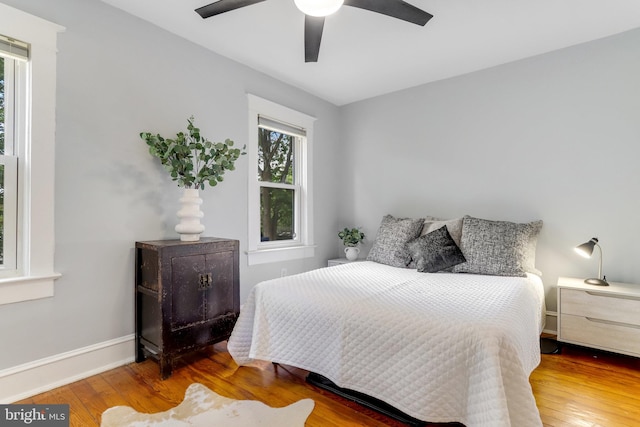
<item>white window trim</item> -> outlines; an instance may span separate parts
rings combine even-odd
[[[0,33],[30,43],[30,59],[27,74],[27,98],[31,104],[27,108],[27,115],[23,130],[26,136],[26,144],[21,152],[18,165],[20,176],[19,226],[21,239],[18,263],[21,267],[21,274],[16,277],[0,279],[0,305],[22,301],[51,297],[54,293],[53,281],[62,275],[54,271],[54,180],[55,134],[56,46],[57,32],[64,31],[64,27],[55,24],[0,3]]]
[[[315,118],[259,97],[248,94],[249,112],[249,140],[248,159],[249,168],[248,191],[248,264],[252,265],[313,257],[315,253],[315,247],[313,237],[313,201],[312,190],[313,164],[312,160],[313,144],[313,126]],[[300,195],[300,238],[293,241],[275,242],[268,244],[260,244],[260,219],[259,215],[260,207],[259,185],[256,178],[257,172],[254,166],[258,164],[258,115],[264,116],[306,129],[306,139],[305,146],[296,154],[300,165],[304,165],[298,171],[299,175]]]

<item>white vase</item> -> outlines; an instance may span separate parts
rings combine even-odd
[[[202,200],[199,196],[199,189],[184,189],[183,195],[179,200],[181,204],[181,207],[177,214],[180,221],[175,227],[175,231],[179,233],[181,241],[198,241],[200,238],[200,234],[204,231],[205,227],[200,222],[200,220],[204,215],[200,208]]]
[[[360,250],[358,247],[345,247],[344,251],[346,255],[347,260],[352,261],[356,260],[358,257]]]

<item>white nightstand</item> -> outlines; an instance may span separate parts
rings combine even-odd
[[[610,282],[610,286],[601,286],[585,284],[583,279],[560,277],[557,284],[558,310],[558,341],[576,344],[628,355],[640,357],[640,285]]]
[[[365,259],[357,259],[353,261],[348,260],[345,258],[339,258],[335,259],[332,259],[328,260],[328,267],[355,262],[365,261],[363,260]]]

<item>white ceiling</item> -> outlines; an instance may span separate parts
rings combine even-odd
[[[269,0],[203,20],[194,10],[213,0],[102,0],[206,48],[309,92],[337,105],[341,105],[406,88],[486,68],[593,40],[640,27],[640,0],[407,0],[435,16],[423,27],[361,9],[344,6],[335,14],[326,18],[318,63],[304,63],[304,15],[295,6],[293,0]]]

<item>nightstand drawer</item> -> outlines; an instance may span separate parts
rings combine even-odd
[[[562,314],[560,321],[560,339],[564,341],[632,355],[636,356],[640,356],[640,328],[618,324],[606,323],[594,319],[578,316]]]
[[[560,291],[560,301],[562,314],[568,314],[602,320],[627,324],[640,326],[640,299],[630,297],[600,293],[597,291],[562,288]]]

